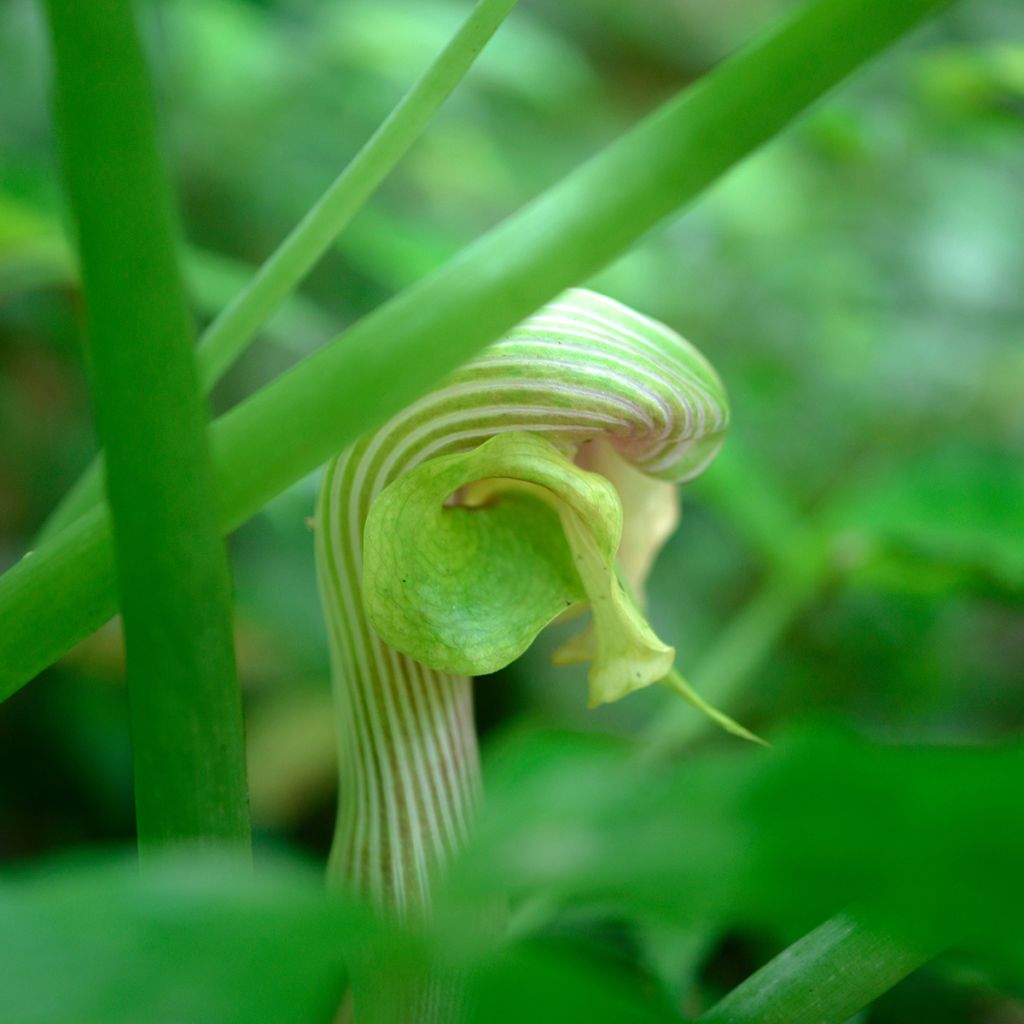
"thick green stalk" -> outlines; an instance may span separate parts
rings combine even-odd
[[[207,393],[242,354],[261,327],[306,276],[421,134],[518,0],[479,0],[458,32],[312,208],[230,304],[210,324],[200,339],[197,354],[200,378]],[[99,456],[56,508],[39,535],[42,543],[102,499],[102,464]]]
[[[249,833],[240,697],[235,676],[229,570],[218,524],[213,477],[192,350],[192,326],[176,260],[174,232],[166,179],[159,157],[149,82],[129,0],[101,0],[84,6],[76,0],[46,0],[56,63],[56,108],[64,171],[76,222],[86,308],[88,360],[99,433],[106,443],[116,585],[123,611],[139,844],[144,851],[179,841],[227,841],[247,848]]]
[[[703,1024],[842,1024],[931,958],[935,951],[923,951],[874,928],[846,912],[831,919],[793,944],[727,995],[698,1020]]]
[[[231,530],[259,510],[268,500],[425,391],[448,372],[563,289],[590,276],[790,122],[813,101],[940,6],[945,0],[817,0],[765,39],[734,57],[427,279],[392,300],[222,418],[214,426],[214,448],[221,486],[222,526]],[[0,637],[0,696],[11,693],[114,612],[117,604],[96,569],[109,557],[109,534],[101,512],[84,516],[72,540],[60,535],[0,579],[0,620],[11,624]],[[51,581],[58,581],[64,592],[56,601]]]

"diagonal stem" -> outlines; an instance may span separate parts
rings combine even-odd
[[[736,988],[699,1019],[700,1024],[842,1024],[934,956],[936,951],[917,948],[869,925],[857,915],[847,912],[832,918],[797,941]]]

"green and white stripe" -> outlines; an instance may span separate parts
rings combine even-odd
[[[339,729],[341,785],[338,822],[329,870],[332,881],[352,887],[400,913],[428,907],[431,873],[465,838],[479,790],[479,768],[469,680],[434,671],[381,642],[365,618],[360,591],[363,528],[371,503],[387,485],[426,459],[472,449],[500,432],[535,431],[570,455],[592,439],[603,436],[642,471],[678,482],[696,475],[714,457],[727,428],[728,410],[723,388],[706,360],[678,334],[610,299],[574,289],[540,311],[432,391],[338,456],[327,468],[317,515],[317,564],[331,647]]]

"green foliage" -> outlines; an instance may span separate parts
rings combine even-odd
[[[804,929],[846,904],[857,904],[858,916],[927,950],[954,942],[991,957],[1020,978],[1024,969],[1024,951],[1015,926],[1020,891],[1010,880],[1024,851],[1024,818],[1009,798],[1022,756],[1021,749],[885,748],[819,725],[777,739],[770,754],[745,747],[656,770],[626,747],[559,734],[510,741],[488,767],[489,798],[475,839],[451,874],[452,898],[485,902],[501,891],[523,899],[540,892],[553,905],[594,903],[660,921],[743,920],[789,931]]]
[[[451,881],[443,925],[429,936],[398,936],[358,908],[323,899],[318,882],[261,868],[252,881],[195,860],[164,874],[57,862],[5,883],[0,1016],[9,1020],[180,1019],[176,1007],[229,1019],[326,1019],[344,982],[341,960],[358,944],[382,941],[412,961],[454,960],[469,971],[481,1019],[695,1019],[744,978],[710,1021],[1002,1022],[1020,1016],[1019,881],[1007,865],[1019,858],[1018,755],[992,746],[1021,732],[1021,588],[1019,540],[1024,234],[1019,64],[1024,12],[1014,0],[964,0],[713,187],[679,224],[643,238],[592,283],[682,330],[708,352],[727,383],[737,412],[730,444],[699,484],[647,584],[651,621],[704,696],[743,713],[775,746],[721,754],[703,719],[656,689],[593,713],[549,660],[557,635],[476,689],[482,734],[527,712],[564,731],[490,756],[485,783],[495,814]],[[780,2],[537,0],[517,11],[428,133],[212,396],[221,412],[455,253],[789,7]],[[185,225],[184,265],[193,304],[206,322],[222,310],[460,24],[465,4],[357,2],[335,5],[199,0],[143,12]],[[94,450],[76,351],[78,284],[53,185],[41,20],[26,0],[0,5],[0,484],[0,560],[11,565]],[[308,530],[314,479],[283,491],[234,540],[240,670],[247,692],[258,841],[325,851],[334,753]],[[133,836],[119,647],[109,628],[82,644],[2,708],[0,794],[6,860]],[[20,646],[44,621],[98,623],[113,611],[114,571],[92,525],[63,540],[62,554],[4,581],[1,673],[27,679],[72,639],[39,658]],[[324,390],[365,423],[441,372],[448,333],[425,331],[414,357],[377,330],[359,336],[380,346],[382,394],[338,374]],[[507,947],[476,941],[479,909],[501,888],[493,855],[517,878]],[[789,742],[789,724],[816,710],[882,742],[863,745],[833,731]],[[276,446],[303,449],[305,427],[288,413],[275,422]],[[885,997],[900,977],[947,942],[955,950]],[[597,729],[621,736],[619,750],[577,735]],[[766,108],[787,85],[782,76],[761,86]],[[243,472],[265,485],[257,444]],[[673,768],[660,760],[683,748],[689,761]]]
[[[937,0],[916,0],[872,10],[850,0],[818,0],[758,44],[731,59],[511,219],[499,226],[434,274],[377,309],[346,334],[231,410],[212,427],[212,442],[219,473],[221,514],[226,527],[238,526],[284,488],[317,467],[355,437],[422,393],[441,376],[557,293],[600,269],[648,230],[694,196],[786,124],[835,83],[937,7]],[[18,630],[0,637],[0,693],[10,693],[103,621],[117,607],[114,593],[103,593],[94,566],[109,559],[109,532],[103,515],[84,515],[73,539],[66,531],[0,581],[0,613],[15,620]],[[71,600],[56,613],[47,595],[54,577]],[[806,59],[827,50],[829,60]],[[793,74],[792,68],[805,65],[809,73]]]
[[[925,452],[900,466],[865,474],[854,491],[833,512],[835,529],[849,531],[848,542],[855,546],[859,540],[865,547],[857,574],[864,582],[940,593],[956,586],[1016,593],[1024,592],[1024,536],[1020,530],[1024,505],[1024,466],[1009,453],[960,443],[937,451]]]
[[[1023,909],[1014,880],[1024,849],[1022,821],[1006,801],[1021,767],[1021,751],[895,750],[869,745],[819,727],[781,739],[772,755],[747,749],[652,772],[622,746],[560,733],[513,736],[491,757],[488,800],[477,834],[449,874],[432,930],[404,933],[337,897],[326,899],[309,873],[267,864],[251,879],[217,862],[194,857],[155,863],[144,878],[126,864],[61,865],[6,883],[0,949],[10,970],[0,1004],[12,1020],[49,1021],[73,1011],[81,1021],[173,1020],[187,1014],[240,1022],[264,1015],[295,1022],[317,1019],[343,987],[343,962],[368,944],[385,943],[397,971],[415,971],[428,962],[460,970],[468,980],[472,1020],[503,1020],[526,1010],[550,1022],[585,1009],[610,1022],[630,1005],[630,1020],[676,1020],[659,999],[638,994],[621,972],[582,958],[580,941],[557,940],[547,927],[558,907],[596,905],[641,919],[755,922],[790,932],[849,900],[859,907],[814,930],[762,973],[763,984],[747,984],[706,1017],[714,1021],[842,1021],[947,942],[994,958],[1009,977],[1024,981],[1024,949],[1015,923]],[[484,939],[478,924],[506,892],[516,904],[543,896],[544,910],[513,940]],[[59,970],[61,986],[41,984]]]
[[[102,859],[49,865],[7,883],[1,899],[4,909],[0,946],[9,960],[5,983],[0,988],[0,1011],[6,1019],[36,1024],[70,1018],[85,1024],[127,1024],[143,1020],[157,1024],[174,1024],[183,1020],[214,1020],[237,1024],[262,1018],[297,1024],[330,1016],[344,988],[344,935],[353,943],[373,934],[373,923],[365,911],[325,897],[316,877],[309,871],[270,865],[261,869],[259,882],[225,861],[196,857],[152,860],[144,876],[127,860]]]

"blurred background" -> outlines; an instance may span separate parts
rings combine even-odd
[[[649,588],[652,619],[695,686],[762,735],[808,715],[830,716],[877,740],[975,744],[1019,735],[1024,719],[1024,13],[1018,0],[964,0],[864,72],[590,285],[671,324],[705,352],[728,384],[735,431],[717,465],[685,492],[682,526],[658,560]],[[411,154],[213,396],[221,411],[446,259],[791,7],[780,0],[524,0]],[[344,165],[453,31],[469,5],[451,0],[187,0],[142,5],[167,146],[180,201],[185,268],[200,325],[221,309]],[[0,570],[13,563],[94,451],[79,336],[81,307],[50,130],[47,49],[38,4],[6,0],[0,14]],[[253,812],[261,844],[323,859],[332,827],[336,785],[327,660],[308,526],[318,480],[308,478],[232,537],[240,666],[246,694]],[[11,863],[69,848],[132,840],[130,765],[118,630],[108,626],[4,706],[0,719],[0,858]],[[615,732],[661,749],[734,743],[658,692],[588,713],[583,673],[548,665],[557,636],[543,637],[520,663],[476,686],[483,739],[525,718],[575,730]],[[686,971],[699,973],[706,999],[734,984],[777,949],[768,935],[650,936],[598,916],[557,925],[653,983],[683,994]],[[1024,1011],[969,965],[944,961],[900,986],[863,1016],[868,1021],[1024,1021]]]

